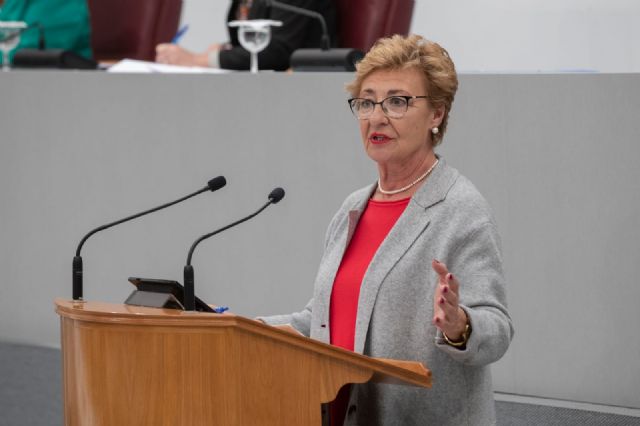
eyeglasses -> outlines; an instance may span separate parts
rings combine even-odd
[[[376,102],[370,99],[360,98],[353,98],[348,100],[350,108],[354,115],[359,119],[367,119],[373,114],[376,105],[380,105],[382,110],[387,117],[392,118],[400,118],[404,116],[408,109],[410,100],[423,98],[427,100],[428,96],[402,96],[394,95],[386,98],[379,102]]]

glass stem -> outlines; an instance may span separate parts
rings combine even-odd
[[[255,74],[256,73],[258,72],[258,62],[257,53],[255,52],[251,52],[250,71]]]
[[[2,70],[5,71],[9,71],[10,67],[9,66],[9,52],[3,49],[3,53]]]

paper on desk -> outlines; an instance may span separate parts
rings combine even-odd
[[[179,66],[173,65],[161,64],[152,62],[128,59],[123,59],[107,69],[108,72],[123,73],[189,73],[193,74],[210,73],[214,74],[229,73],[229,70],[225,70],[212,68]]]

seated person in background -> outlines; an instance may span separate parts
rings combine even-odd
[[[0,21],[25,21],[30,26],[22,33],[19,45],[14,52],[23,48],[33,48],[62,49],[71,51],[86,58],[92,58],[90,39],[90,25],[88,8],[85,0],[0,0]],[[39,45],[43,42],[44,46]]]
[[[273,27],[271,40],[269,46],[258,55],[259,69],[286,70],[289,66],[289,60],[293,51],[299,48],[321,48],[321,39],[322,33],[320,23],[314,19],[290,12],[280,10],[274,7],[267,7],[262,0],[233,0],[228,13],[227,22],[246,19],[271,19],[283,22],[282,27]],[[159,44],[156,48],[156,61],[160,63],[188,66],[197,66],[239,70],[248,70],[250,63],[250,53],[240,46],[237,35],[237,28],[229,28],[229,42],[224,44],[213,44],[203,53],[194,53],[174,44]],[[335,43],[335,13],[332,0],[280,0],[284,3],[309,10],[315,11],[323,15],[326,20],[330,39]]]

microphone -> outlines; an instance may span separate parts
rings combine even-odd
[[[94,61],[86,58],[70,50],[56,48],[52,49],[47,49],[45,34],[45,27],[38,22],[33,22],[26,30],[34,29],[38,31],[38,45],[36,49],[32,48],[22,48],[14,53],[13,65],[17,68],[48,68],[71,69],[96,69],[98,64]],[[70,25],[61,24],[47,27],[48,30],[55,29],[64,29]]]
[[[193,243],[188,253],[186,264],[183,271],[184,283],[184,307],[186,311],[195,311],[195,306],[194,270],[191,264],[192,257],[194,250],[199,243],[219,233],[244,222],[254,217],[266,209],[269,205],[278,203],[285,195],[285,191],[279,187],[272,190],[269,195],[267,203],[265,204],[258,210],[252,214],[212,232],[201,236]]]
[[[32,29],[36,29],[38,32],[38,50],[45,50],[46,48],[46,42],[44,34],[44,27],[38,22],[34,22],[28,26],[27,30]]]
[[[218,176],[208,181],[207,186],[179,199],[145,211],[124,218],[101,226],[92,230],[84,236],[77,247],[75,256],[72,263],[72,280],[73,284],[72,291],[74,300],[82,300],[83,294],[83,267],[82,258],[80,254],[83,245],[89,237],[98,232],[114,226],[154,212],[184,201],[206,191],[214,192],[226,185],[226,180],[224,176]]]
[[[263,0],[267,7],[271,7],[309,17],[319,21],[322,29],[321,44],[321,49],[305,48],[298,49],[293,52],[290,58],[290,64],[291,68],[297,71],[355,71],[355,64],[364,57],[364,53],[358,49],[348,48],[338,48],[330,49],[330,39],[326,22],[323,15],[317,12],[291,5],[275,0]]]
[[[315,11],[310,10],[291,5],[275,0],[263,0],[267,7],[271,7],[316,19],[320,22],[322,32],[321,41],[321,49],[327,51],[330,47],[330,40],[327,28],[326,21],[323,16],[323,15]]]

